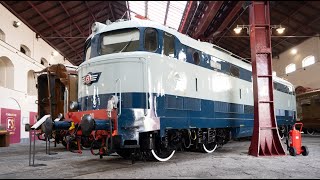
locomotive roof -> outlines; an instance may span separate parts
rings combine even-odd
[[[237,65],[243,68],[251,71],[251,65],[242,61],[238,59],[241,59],[241,57],[237,58],[230,56],[232,55],[236,55],[220,47],[210,43],[199,41],[196,40],[188,36],[181,33],[176,30],[169,27],[167,27],[157,22],[152,21],[148,20],[132,19],[134,20],[128,20],[124,21],[114,22],[108,25],[107,24],[97,23],[99,27],[98,30],[95,34],[98,34],[104,32],[125,28],[144,27],[150,27],[158,29],[163,30],[171,34],[172,34],[179,39],[181,43],[210,55],[214,56],[220,59],[225,60],[232,63]],[[242,60],[246,61],[245,59]]]
[[[92,37],[93,35],[101,33],[118,29],[128,28],[141,27],[149,27],[158,29],[163,30],[173,35],[179,39],[181,43],[210,55],[222,60],[224,60],[250,71],[252,71],[251,63],[243,62],[248,61],[216,45],[207,42],[203,42],[199,40],[198,41],[186,35],[181,33],[174,29],[163,25],[157,22],[152,21],[148,20],[132,19],[134,20],[120,20],[120,21],[107,24],[96,22],[98,28],[97,32],[91,34],[88,39]],[[274,80],[280,82],[289,86],[293,86],[291,83],[281,78],[274,76]],[[233,57],[232,55],[237,56]]]

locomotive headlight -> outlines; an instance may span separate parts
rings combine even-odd
[[[98,29],[98,24],[96,22],[92,24],[91,28],[92,32],[96,32]]]
[[[75,110],[77,110],[79,106],[78,103],[79,102],[73,101],[71,102],[70,103],[70,109]]]

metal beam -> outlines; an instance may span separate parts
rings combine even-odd
[[[194,39],[198,39],[199,37],[203,35],[204,31],[207,29],[210,24],[210,23],[213,19],[219,10],[221,6],[224,2],[225,1],[209,1],[209,3],[203,14],[201,18],[198,22],[197,27],[196,27],[194,32],[192,36]]]
[[[254,125],[252,138],[248,153],[249,155],[258,156],[273,156],[286,155],[280,139],[277,126],[277,122],[275,118],[274,106],[273,83],[272,67],[271,44],[271,37],[270,39],[271,31],[270,22],[269,1],[253,1],[249,7],[249,11],[250,37],[251,56],[252,70],[252,78],[254,102]]]
[[[60,39],[58,38],[63,39],[65,38],[66,39],[85,39],[88,37],[73,37],[67,36],[59,37],[55,36],[57,37],[52,36],[48,36],[46,37],[42,37],[44,40],[44,38],[47,39]]]
[[[90,12],[86,9],[82,11],[77,13],[76,14],[71,16],[71,17],[63,19],[60,21],[54,24],[53,23],[53,27],[58,27],[63,24],[65,24],[65,21],[69,21],[67,20],[71,18],[74,19],[82,15],[84,14],[82,13]],[[46,32],[51,29],[53,28],[49,27],[47,28],[46,28],[42,30],[40,30],[40,33]]]
[[[302,6],[301,6],[298,8],[294,10],[289,13],[287,18],[283,20],[280,24],[282,24],[289,19],[289,17],[293,16],[295,14],[301,10],[306,4]],[[275,46],[272,46],[272,48],[276,47],[279,43],[278,42]],[[244,50],[245,51],[246,51],[250,49],[250,47],[249,47]],[[297,30],[296,29],[296,33],[292,34],[293,35],[297,33],[299,31]],[[284,39],[284,40],[280,42],[281,43],[287,39]],[[300,30],[303,26],[299,28]],[[311,24],[310,22],[309,24]]]
[[[29,1],[27,1],[30,6],[46,21],[56,33],[60,36],[63,36],[54,28],[56,27],[52,26],[51,22],[39,11],[37,7],[36,7]],[[66,39],[62,39],[70,46],[70,48],[74,50],[77,55],[81,58],[82,58],[81,55],[78,54],[76,50],[72,47]]]
[[[195,1],[189,1],[185,11],[186,11],[184,15],[183,14],[183,19],[182,23],[181,23],[178,31],[181,33],[182,33],[182,32],[185,27],[186,22],[189,16],[189,13],[191,8],[194,3],[198,3]]]
[[[80,19],[78,22],[79,26],[84,26],[85,27],[86,26],[88,22],[85,22],[88,20],[84,19]],[[65,26],[56,30],[63,31],[65,30],[70,27]],[[95,18],[98,20],[104,16],[105,16],[105,14],[101,14]],[[91,23],[89,27],[88,25],[89,29],[88,27],[89,33],[89,35],[91,31],[90,27],[91,29]],[[83,23],[84,22],[86,23]]]
[[[126,1],[127,15],[128,19],[131,20],[131,14],[129,10],[130,9],[129,4],[129,3],[130,2]]]
[[[87,8],[89,13],[94,21],[97,22],[97,21],[91,10],[91,8],[88,4],[86,0],[85,3],[85,4]]]
[[[59,3],[62,7],[66,13],[73,23],[77,28],[80,33],[84,36],[85,36],[85,35],[77,24],[74,20],[75,19],[71,18],[69,13],[61,1],[59,1]]]
[[[113,20],[114,22],[116,20],[112,7],[112,3],[111,5],[110,0],[108,3],[109,9],[111,13]]]
[[[309,35],[295,36],[283,36],[279,35],[281,36],[271,36],[271,38],[299,38],[314,37],[320,37],[319,35],[313,35],[307,36]],[[231,35],[233,36],[215,36],[215,37],[230,38],[248,38],[251,36],[237,36]],[[203,39],[205,40],[209,40],[211,38],[205,38],[207,39]]]
[[[309,25],[305,25],[305,22],[303,22],[295,18],[291,15],[290,18],[290,20],[292,20],[296,22],[301,26],[304,26],[311,29],[311,30],[316,32],[320,30],[317,30],[315,29]],[[287,15],[282,11],[277,10],[279,9],[274,8],[273,11],[278,13],[279,14],[280,14],[287,17]],[[306,5],[305,3],[302,7],[306,6]],[[292,26],[291,28],[293,29]],[[299,9],[301,9],[300,7]]]
[[[32,30],[37,34],[40,34],[39,31],[38,31],[32,26],[23,18],[19,15],[21,14],[18,14],[8,5],[3,1],[1,1],[1,4],[5,6],[9,11],[17,17]],[[44,39],[51,47],[56,48],[56,46],[52,44],[53,43],[49,41],[45,39]],[[69,58],[64,54],[66,53],[62,52],[61,53],[64,57]],[[70,61],[71,64],[75,65],[74,62]]]
[[[166,25],[167,17],[169,9],[170,3],[170,1],[167,1],[166,14],[165,13],[164,25]]]
[[[22,17],[23,15],[23,13],[30,11],[28,10],[33,10],[31,9],[27,7],[27,8],[21,11],[17,11],[17,13],[21,15]],[[13,4],[17,5],[17,3],[26,3],[23,1],[17,1],[19,2],[15,1],[15,3],[13,0]],[[47,3],[47,1],[41,1],[40,3],[35,6],[38,6],[42,4]],[[46,11],[50,11],[51,9],[50,10],[46,10]]]
[[[306,24],[306,25],[310,25],[319,20],[320,18],[320,17],[317,17],[317,18]],[[298,33],[301,29],[305,28],[306,27],[302,26],[296,30],[295,33],[292,34],[292,36]],[[286,38],[275,45],[271,47],[273,48],[277,46],[281,43],[287,40],[289,37]]]
[[[223,31],[228,25],[231,21],[238,13],[241,9],[244,2],[243,1],[239,1],[235,6],[236,7],[233,7],[231,11],[227,16],[219,27],[216,31],[211,33],[212,34],[208,36],[212,36],[214,37]]]
[[[145,1],[145,18],[148,18],[148,1]]]

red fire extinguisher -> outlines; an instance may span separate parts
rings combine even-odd
[[[304,156],[307,156],[309,153],[308,148],[306,146],[302,146],[302,142],[301,135],[303,124],[301,123],[296,123],[293,125],[293,129],[289,131],[289,138],[291,139],[290,143],[290,147],[288,147],[289,152],[291,156],[295,156],[301,154]],[[299,130],[296,129],[296,125],[301,125]],[[287,144],[288,146],[288,143]]]

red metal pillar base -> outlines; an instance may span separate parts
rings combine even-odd
[[[271,45],[271,36],[269,6],[269,1],[253,1],[249,8],[250,34],[251,57],[252,63],[253,88],[254,100],[254,126],[252,139],[248,154],[255,156],[266,156],[285,155],[284,149],[281,143],[279,134],[277,128],[277,123],[275,119],[274,109],[273,92],[272,66]]]

